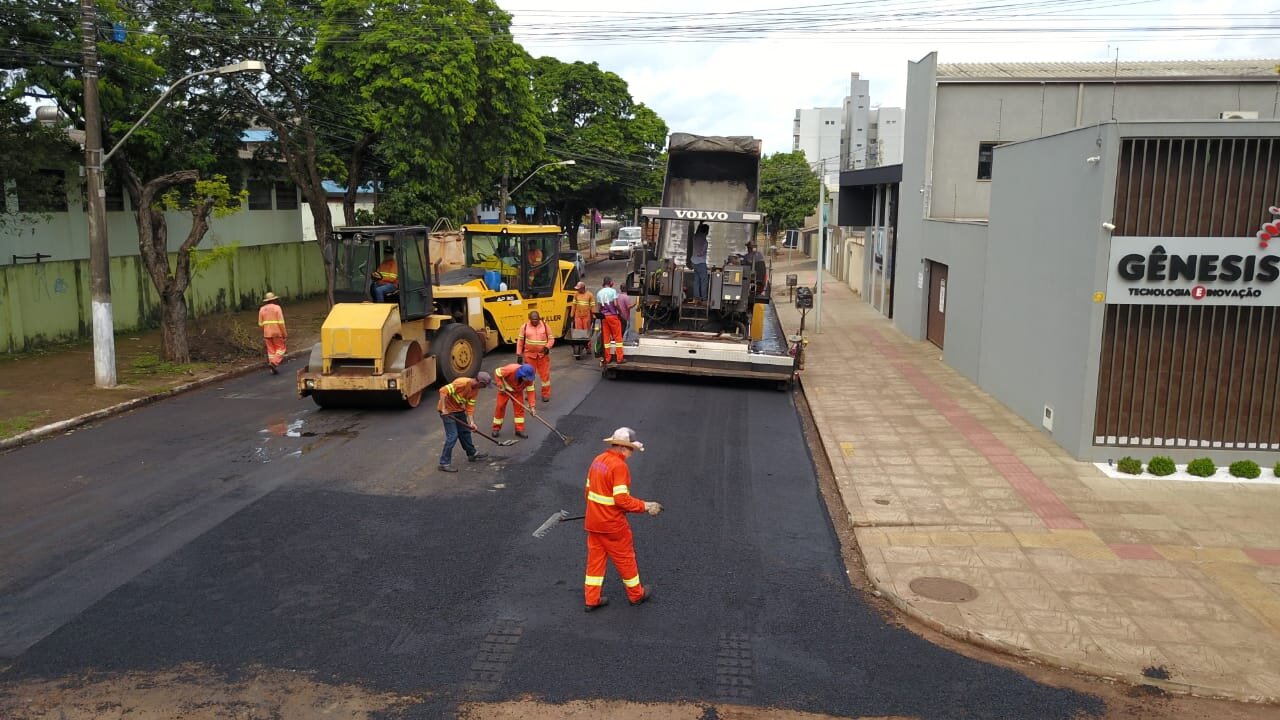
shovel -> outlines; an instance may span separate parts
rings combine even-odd
[[[551,515],[541,526],[539,526],[532,534],[534,538],[543,538],[549,530],[560,523],[570,521],[584,519],[585,515],[570,516],[568,511],[563,509]]]
[[[563,441],[565,445],[569,445],[572,441],[571,437],[565,435],[559,431],[553,426],[542,418],[508,391],[503,388],[502,392],[508,396],[511,400],[531,414],[533,417],[543,424],[559,437]]]
[[[472,434],[477,434],[500,446],[510,446],[519,442],[519,439],[513,439],[499,440],[490,435],[483,432],[477,429],[471,430]]]

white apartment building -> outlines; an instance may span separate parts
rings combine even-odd
[[[904,110],[899,107],[881,107],[871,109],[867,133],[866,168],[900,164],[903,158]],[[846,166],[844,170],[861,169],[863,166]]]
[[[816,164],[825,160],[829,184],[838,184],[838,180],[842,155],[841,146],[843,135],[842,131],[843,107],[827,107],[826,108],[796,109],[793,125],[793,150],[803,151],[809,162]]]
[[[870,120],[873,111],[870,106],[869,81],[861,79],[859,73],[855,72],[851,74],[849,95],[845,97],[843,105],[843,120],[840,170],[861,169],[868,166],[869,137],[872,132]]]

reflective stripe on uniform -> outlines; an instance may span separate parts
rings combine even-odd
[[[587,494],[588,500],[599,504],[611,506],[616,504],[614,498],[601,495],[589,490]]]
[[[584,584],[588,586],[602,586],[604,580],[604,576],[593,576],[587,575],[584,580]]]
[[[476,399],[467,399],[460,396],[451,382],[447,387],[448,393],[452,400],[461,406],[468,405],[474,406],[476,403]]]
[[[629,587],[635,587],[640,585],[640,578],[638,574],[634,577],[629,579],[623,579],[624,586]]]
[[[259,320],[259,326],[270,325],[283,325],[286,323],[282,320]]]
[[[629,494],[629,487],[626,485],[615,485],[612,491],[614,495],[620,494]]]

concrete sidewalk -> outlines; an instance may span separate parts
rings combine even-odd
[[[1252,701],[1280,702],[1280,486],[1271,485],[1111,479],[1090,463],[1077,462],[1036,427],[1031,426],[941,361],[941,351],[930,343],[909,340],[844,284],[824,276],[821,334],[814,334],[814,312],[807,317],[808,348],[801,382],[855,532],[870,581],[900,609],[949,635],[1054,665],[1173,690]],[[795,271],[801,285],[813,285],[814,263],[774,266],[775,276]],[[799,328],[799,313],[782,294],[777,307],[789,334]]]

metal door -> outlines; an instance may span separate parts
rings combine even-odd
[[[926,335],[928,340],[940,348],[944,347],[948,266],[930,260],[928,264],[929,280],[929,297]]]

